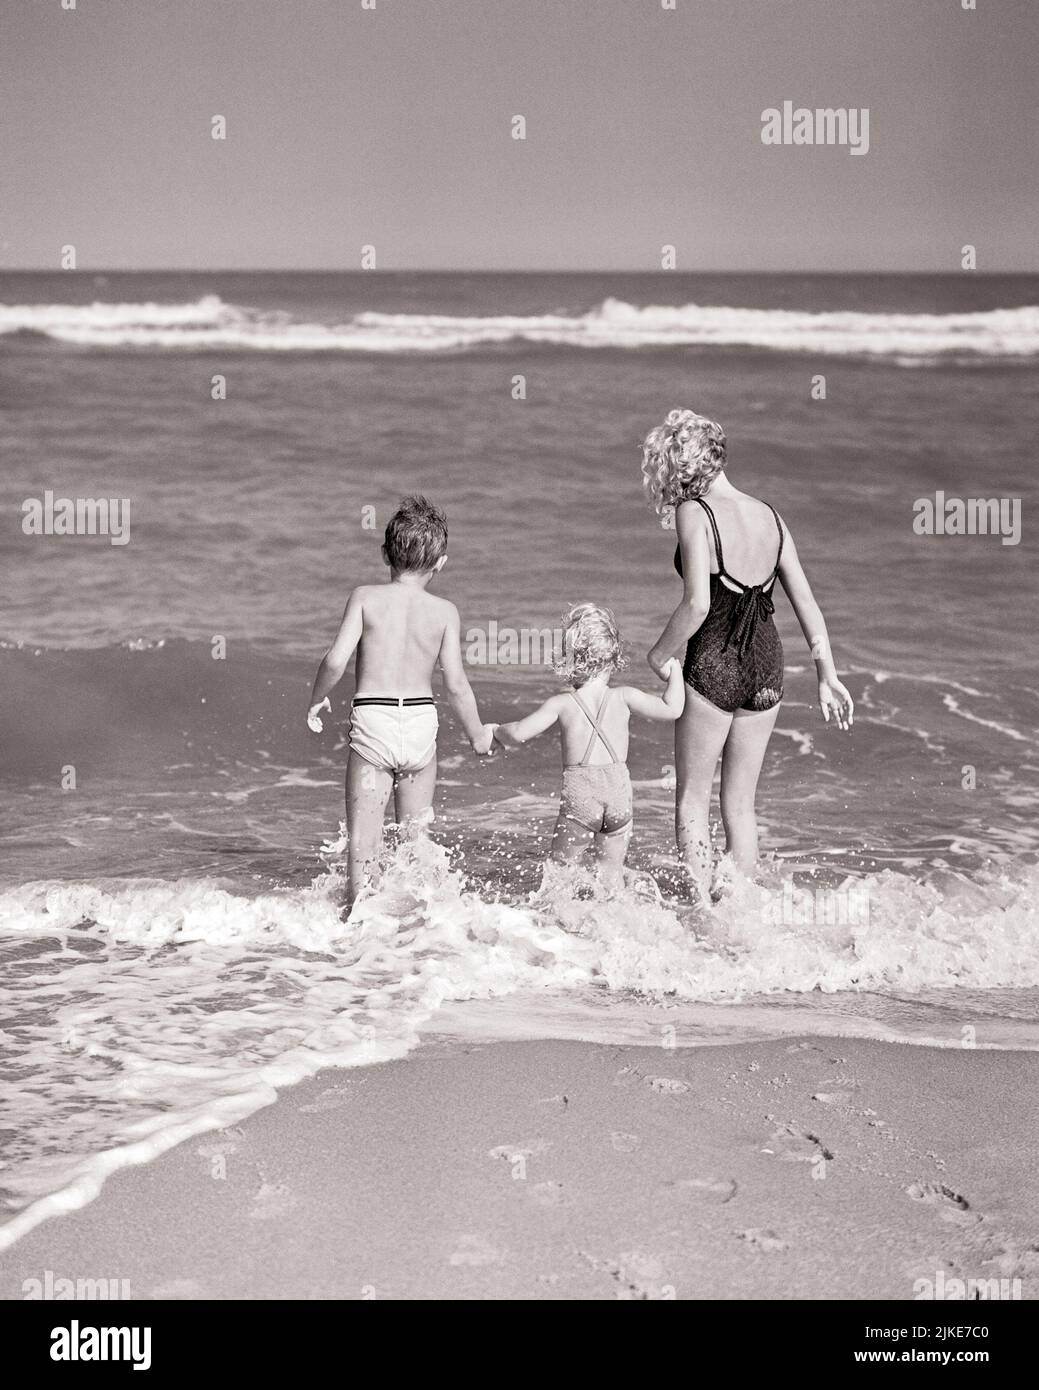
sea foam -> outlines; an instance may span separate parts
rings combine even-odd
[[[774,909],[781,887],[774,867],[761,883],[741,882],[716,909],[699,915],[662,895],[647,873],[632,874],[623,890],[608,894],[579,872],[551,870],[531,899],[507,903],[466,882],[440,846],[421,840],[390,855],[380,883],[345,925],[336,909],[342,882],[334,869],[305,887],[252,894],[216,880],[25,884],[0,893],[0,915],[9,967],[0,992],[7,1027],[0,1040],[11,1077],[0,1125],[12,1135],[2,1182],[9,1220],[0,1230],[0,1249],[45,1218],[90,1201],[111,1171],[148,1160],[188,1137],[238,1121],[274,1099],[280,1090],[323,1068],[362,1065],[404,1056],[432,1028],[442,1007],[505,1002],[509,1036],[525,1036],[523,1021],[509,1000],[553,1001],[556,1023],[533,1018],[526,1036],[580,1036],[603,1042],[633,1040],[632,1000],[641,1000],[645,1043],[659,1043],[659,1023],[682,1021],[681,1006],[730,1005],[737,1001],[873,993],[896,995],[1039,986],[1039,870],[1022,866],[974,880],[950,872],[925,883],[891,871],[854,881],[871,903],[866,919],[784,925]],[[748,1036],[797,1028],[899,1037],[897,1028],[880,1033],[870,1018],[788,1016],[779,1027],[750,1011]],[[1012,1036],[980,1018],[969,1045],[1039,1047],[1039,1027],[1022,1025]],[[967,1004],[956,1009],[944,1035],[909,1030],[902,1039],[960,1045]],[[730,1010],[725,1036],[742,1036]],[[712,1038],[693,1029],[679,1045]]]
[[[0,305],[0,334],[34,333],[81,347],[125,347],[163,349],[243,349],[274,352],[450,353],[517,343],[608,349],[676,347],[736,348],[870,358],[915,365],[947,359],[1014,361],[1039,356],[1039,307],[1029,306],[955,314],[824,312],[686,304],[637,306],[611,297],[586,313],[476,316],[365,311],[341,323],[304,321],[290,315],[229,304],[214,294],[186,303]]]

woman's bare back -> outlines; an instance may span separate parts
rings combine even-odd
[[[724,495],[713,496],[714,488],[703,498],[714,514],[722,541],[725,572],[739,583],[750,586],[766,583],[775,568],[779,540],[775,516],[768,504],[749,494],[730,488]],[[712,571],[717,572],[719,565],[718,551],[711,537],[711,549],[713,558]],[[700,511],[709,529],[708,518],[701,508],[693,508]]]

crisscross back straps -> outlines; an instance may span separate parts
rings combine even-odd
[[[597,738],[601,741],[609,754],[613,763],[619,763],[620,761],[608,737],[603,730],[600,723],[611,692],[608,686],[599,707],[598,713],[593,717],[574,690],[569,692],[592,726],[592,731],[585,754],[581,761],[580,766],[588,766],[591,755]]]

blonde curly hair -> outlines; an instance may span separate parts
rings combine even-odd
[[[673,409],[667,416],[665,422],[650,431],[644,440],[642,469],[644,489],[654,509],[666,524],[679,502],[702,496],[726,465],[726,436],[720,425],[690,409]]]
[[[576,689],[604,670],[620,670],[627,664],[616,619],[611,609],[589,602],[573,605],[562,617],[562,649],[554,663],[554,670],[560,678]]]

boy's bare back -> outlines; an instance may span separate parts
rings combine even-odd
[[[398,583],[359,586],[351,595],[350,604],[359,607],[360,635],[356,659],[356,695],[415,697],[431,695],[433,674],[447,633],[458,628],[458,614],[453,604],[420,588]]]

